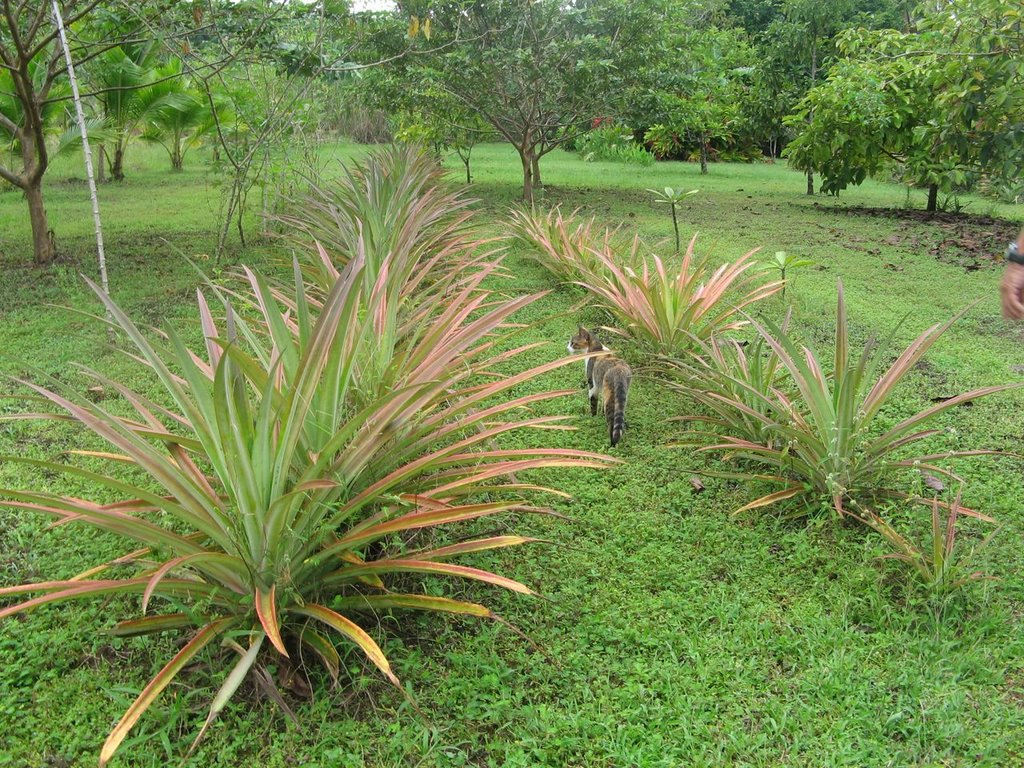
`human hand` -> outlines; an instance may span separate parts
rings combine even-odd
[[[1000,287],[1003,315],[1006,319],[1017,320],[1024,318],[1024,303],[1022,299],[1024,295],[1024,265],[1010,262],[1005,267]]]

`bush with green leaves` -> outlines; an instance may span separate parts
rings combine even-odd
[[[645,132],[644,140],[651,148],[652,153],[659,159],[665,159],[674,157],[681,152],[684,144],[683,138],[677,129],[661,124],[654,124]]]
[[[602,126],[580,135],[575,142],[576,149],[585,162],[601,161],[616,162],[647,166],[653,165],[656,156],[634,140],[632,132],[627,128],[612,126]]]
[[[447,263],[449,295],[432,310],[404,314],[409,276],[385,257],[371,268],[368,243],[359,238],[331,284],[311,285],[296,262],[290,286],[247,269],[245,283],[229,292],[212,287],[198,296],[197,319],[205,340],[202,351],[191,349],[171,327],[156,335],[144,331],[96,286],[92,285],[140,368],[152,375],[159,396],[108,373],[82,367],[83,375],[121,402],[95,402],[69,383],[39,377],[21,383],[35,394],[34,412],[8,418],[50,418],[75,422],[110,446],[105,450],[74,451],[84,462],[13,457],[6,459],[75,478],[117,501],[101,502],[45,490],[0,490],[3,506],[117,534],[133,543],[128,552],[71,578],[0,588],[0,619],[66,600],[139,595],[140,614],[119,619],[109,631],[121,637],[179,630],[186,641],[143,690],[109,734],[99,756],[105,766],[145,711],[203,649],[217,643],[231,668],[215,697],[197,741],[250,673],[269,681],[264,668],[282,657],[318,659],[335,679],[346,647],[356,649],[392,683],[399,682],[372,631],[380,611],[412,609],[497,619],[489,607],[416,590],[408,575],[465,578],[529,595],[534,592],[521,582],[450,560],[460,555],[528,543],[524,536],[494,535],[446,543],[411,535],[502,513],[543,511],[531,499],[547,490],[524,481],[521,473],[544,467],[604,467],[608,459],[567,448],[501,448],[502,435],[557,424],[563,417],[530,415],[531,404],[571,393],[546,392],[510,397],[511,390],[569,360],[565,358],[497,379],[493,372],[525,349],[503,345],[511,316],[538,297],[501,298],[481,287],[501,263]],[[416,332],[387,334],[389,318],[416,319]],[[395,251],[418,252],[417,247],[396,235]]]
[[[963,456],[994,453],[986,450],[932,453],[920,445],[940,430],[932,425],[935,417],[959,405],[1021,384],[998,385],[976,389],[933,405],[883,430],[875,429],[876,418],[892,396],[896,387],[960,315],[927,329],[884,370],[880,369],[893,337],[880,343],[872,336],[858,354],[852,350],[843,290],[839,283],[834,351],[831,371],[812,347],[799,343],[789,332],[770,321],[750,321],[769,350],[773,366],[781,366],[787,375],[785,388],[756,379],[743,370],[734,368],[730,359],[705,353],[699,373],[686,388],[690,395],[714,415],[709,421],[716,427],[715,438],[703,450],[719,453],[737,463],[740,468],[724,475],[737,479],[769,481],[784,486],[741,507],[738,512],[765,506],[794,497],[808,502],[825,501],[840,515],[866,516],[869,505],[883,498],[908,498],[908,494],[893,486],[899,473],[923,470],[959,480],[952,472],[932,462]],[[960,514],[976,514],[963,507]]]

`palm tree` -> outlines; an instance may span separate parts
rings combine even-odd
[[[97,93],[106,125],[112,136],[113,152],[108,158],[112,178],[118,182],[124,179],[124,157],[128,144],[140,126],[144,124],[167,96],[156,63],[156,48],[152,43],[119,45],[106,51],[90,64],[90,78]]]
[[[159,144],[167,151],[173,170],[181,170],[186,153],[198,145],[204,136],[215,130],[215,119],[213,109],[217,108],[217,118],[222,125],[226,122],[227,110],[220,105],[211,106],[208,100],[192,89],[189,79],[182,74],[182,66],[180,60],[173,60],[156,70],[156,82],[151,87],[155,101],[153,107],[147,110],[147,121],[141,136],[143,140]]]

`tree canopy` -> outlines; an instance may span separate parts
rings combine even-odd
[[[1024,162],[1024,59],[1022,53],[1021,7],[994,0],[966,0],[955,7],[942,3],[921,18],[913,31],[849,29],[840,39],[842,58],[824,83],[809,92],[788,124],[806,126],[787,150],[794,166],[823,174],[823,190],[834,194],[890,166],[912,184],[929,188],[928,210],[936,210],[938,192],[964,186],[983,173],[1003,178],[1015,178]]]

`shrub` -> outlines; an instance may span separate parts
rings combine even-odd
[[[675,156],[682,150],[683,141],[678,132],[662,124],[652,125],[645,133],[644,140],[658,159],[664,159]]]
[[[362,351],[370,355],[362,365],[382,368],[373,380],[386,389],[395,383],[380,377],[391,353],[413,348],[427,327],[426,319],[448,307],[448,298],[466,280],[499,263],[490,241],[479,236],[468,208],[473,201],[444,187],[440,166],[415,147],[391,147],[347,168],[341,178],[328,184],[312,185],[279,220],[292,230],[285,238],[296,247],[307,284],[305,300],[317,308],[345,265],[358,256],[366,262],[361,292],[386,291],[383,314],[376,319],[376,331],[382,343]],[[287,288],[274,292],[280,300],[287,301]],[[368,388],[366,376],[360,380],[360,391]]]
[[[510,227],[511,237],[529,246],[528,255],[564,282],[575,282],[590,292],[597,303],[617,319],[624,333],[663,355],[679,355],[691,347],[694,342],[710,339],[713,334],[735,329],[747,323],[738,313],[743,309],[781,289],[781,281],[763,283],[756,269],[752,251],[734,262],[713,269],[708,261],[695,256],[695,237],[689,242],[678,271],[670,272],[658,256],[644,257],[642,241],[635,236],[626,248],[617,237],[618,230],[606,230],[600,237],[596,234],[593,220],[576,225],[572,215],[565,217],[556,209],[544,215],[522,211],[513,212]]]
[[[583,282],[600,304],[616,318],[625,333],[659,354],[676,357],[692,348],[695,339],[705,341],[714,336],[746,324],[740,313],[745,308],[777,292],[783,286],[780,281],[764,282],[756,270],[748,271],[757,264],[751,259],[756,251],[751,251],[733,262],[713,268],[707,259],[695,257],[696,236],[683,254],[679,269],[670,271],[658,256],[647,258],[638,255],[639,241],[635,240],[632,252],[625,261],[636,266],[621,266],[618,254],[610,248],[597,249],[598,266]]]
[[[578,282],[600,269],[600,260],[595,252],[602,247],[611,248],[611,243],[617,234],[617,230],[605,230],[600,236],[596,231],[594,219],[577,222],[575,218],[576,211],[565,218],[557,207],[544,214],[520,209],[512,211],[507,226],[510,240],[525,245],[525,255],[564,283]]]
[[[772,396],[778,392],[791,401],[794,397],[792,381],[776,353],[759,334],[747,345],[737,340],[713,336],[705,341],[694,339],[694,353],[685,360],[666,359],[664,371],[671,387],[693,397],[706,406],[712,415],[692,415],[685,420],[709,424],[725,431],[731,436],[781,449],[781,439],[771,418]],[[689,437],[699,445],[701,441],[716,437],[720,433],[691,430]],[[784,334],[788,328],[792,313],[787,314],[780,329]]]
[[[751,467],[728,475],[735,478],[771,480],[786,487],[748,503],[737,512],[758,508],[789,498],[826,498],[839,516],[850,514],[861,517],[867,514],[865,505],[881,497],[908,497],[891,487],[893,476],[903,470],[920,469],[955,478],[951,472],[930,463],[938,459],[993,453],[983,450],[932,454],[915,447],[939,430],[928,426],[937,414],[983,396],[1022,385],[1014,384],[979,388],[936,404],[905,419],[880,434],[873,429],[876,416],[890,398],[896,386],[959,316],[925,330],[881,375],[877,375],[885,345],[871,338],[858,355],[851,353],[843,290],[839,283],[834,358],[831,374],[813,349],[799,344],[783,329],[770,322],[752,324],[792,381],[792,390],[771,385],[763,386],[742,373],[734,373],[726,360],[705,354],[702,365],[707,376],[688,387],[690,394],[716,414],[711,421],[721,429],[718,441],[702,449],[722,453]],[[976,514],[963,507],[961,514]]]
[[[107,738],[99,758],[104,766],[148,707],[198,653],[216,640],[237,652],[197,740],[251,671],[260,672],[275,655],[316,657],[336,679],[340,664],[338,637],[357,648],[390,682],[398,684],[387,658],[361,622],[360,615],[401,608],[496,618],[485,605],[410,591],[391,592],[388,584],[410,573],[471,579],[529,595],[529,586],[484,570],[448,562],[457,555],[528,543],[530,539],[509,534],[422,548],[395,540],[402,535],[512,511],[540,511],[522,494],[546,489],[503,479],[537,467],[605,467],[607,460],[594,454],[562,449],[500,449],[493,440],[505,433],[551,425],[562,417],[534,417],[522,411],[533,403],[569,393],[552,391],[508,399],[507,392],[568,358],[495,380],[495,366],[523,351],[497,352],[494,342],[512,314],[538,297],[499,299],[479,287],[499,262],[464,273],[440,309],[418,316],[422,326],[413,339],[381,335],[384,318],[399,316],[389,305],[407,293],[385,257],[375,278],[368,274],[367,249],[357,238],[354,254],[324,291],[311,289],[296,263],[291,292],[248,270],[246,285],[232,292],[246,304],[237,310],[223,294],[223,320],[218,322],[202,292],[197,305],[206,348],[198,355],[171,330],[152,340],[99,288],[92,286],[134,349],[134,358],[153,374],[167,402],[161,405],[123,381],[86,368],[84,374],[122,399],[133,415],[119,416],[59,381],[23,383],[60,412],[50,417],[74,420],[110,445],[109,452],[82,451],[90,466],[13,457],[47,471],[68,473],[120,498],[106,504],[44,491],[0,490],[4,506],[49,515],[61,523],[92,526],[133,540],[133,551],[69,579],[0,588],[0,595],[18,600],[0,609],[0,618],[65,600],[123,594],[141,596],[141,615],[121,621],[110,630],[117,636],[186,630],[189,639],[147,685]],[[109,461],[117,471],[92,469],[95,461]]]
[[[635,142],[631,131],[625,128],[610,126],[602,126],[580,135],[575,142],[576,149],[585,162],[602,161],[617,162],[648,166],[655,162],[655,156],[641,145]]]
[[[287,228],[286,241],[306,257],[303,262],[305,277],[322,289],[334,283],[338,269],[361,254],[366,265],[364,280],[376,281],[386,260],[389,272],[388,284],[402,289],[403,297],[421,303],[434,303],[436,295],[424,295],[425,288],[450,271],[452,261],[464,263],[470,253],[486,245],[472,228],[469,208],[474,200],[444,187],[441,168],[418,148],[405,146],[384,149],[345,169],[341,177],[326,184],[312,184],[290,204],[289,211],[277,217]],[[482,255],[476,262],[487,261]]]

